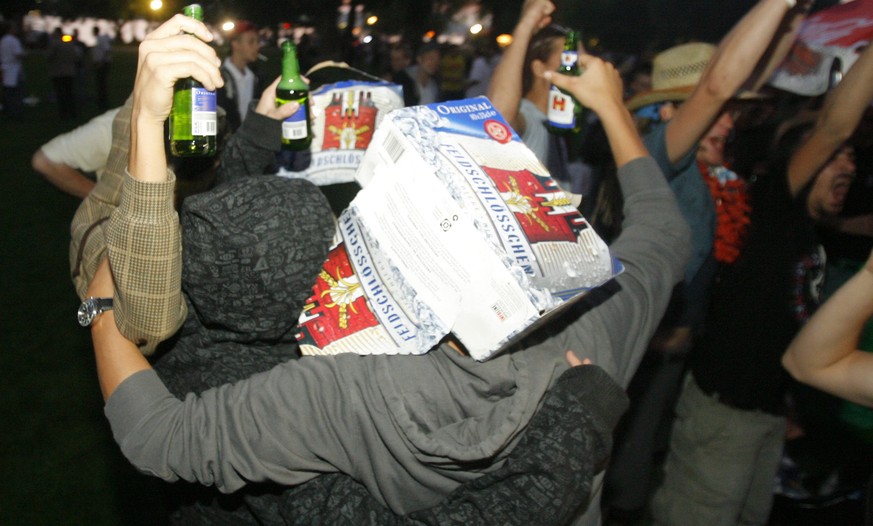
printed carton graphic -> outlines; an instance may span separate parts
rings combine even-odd
[[[339,219],[337,241],[300,320],[299,340],[304,354],[355,352],[361,354],[422,354],[452,332],[474,359],[485,360],[559,310],[616,275],[622,267],[541,164],[484,97],[396,110],[385,117],[376,132],[355,176],[363,188]]]

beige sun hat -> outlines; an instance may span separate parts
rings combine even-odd
[[[652,69],[652,90],[642,92],[630,98],[626,103],[626,107],[631,111],[657,102],[686,100],[690,95],[698,83],[706,67],[716,50],[716,46],[708,43],[696,42],[681,45],[665,50],[654,57]]]
[[[652,74],[652,90],[640,93],[627,100],[625,104],[628,110],[632,111],[654,103],[670,101],[682,101],[687,100],[702,77],[703,73],[716,50],[716,46],[708,43],[697,42],[684,44],[670,48],[656,55],[653,61]],[[766,95],[751,90],[741,90],[732,98],[744,100],[759,99],[766,98]]]

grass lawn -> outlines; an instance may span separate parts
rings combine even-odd
[[[127,465],[114,443],[103,413],[88,332],[78,327],[74,316],[78,301],[69,278],[68,263],[69,223],[80,201],[49,186],[30,166],[30,156],[47,140],[82,123],[99,113],[93,101],[93,80],[88,76],[85,102],[78,121],[59,121],[56,105],[49,101],[51,90],[44,57],[35,52],[26,59],[26,90],[42,102],[27,109],[22,121],[0,118],[0,141],[5,169],[0,172],[5,197],[2,209],[2,291],[6,307],[1,323],[6,339],[0,357],[2,381],[0,416],[5,432],[0,435],[0,464],[6,481],[0,490],[0,524],[107,524],[161,524],[163,517],[158,485]],[[120,105],[131,88],[135,69],[135,48],[124,47],[115,49],[111,86],[111,104]]]
[[[2,291],[5,307],[0,326],[7,339],[0,353],[0,421],[4,430],[0,437],[0,469],[5,481],[0,489],[0,525],[77,524],[89,525],[162,524],[165,517],[158,482],[134,471],[121,456],[102,413],[103,404],[97,384],[89,333],[77,325],[74,314],[79,302],[71,284],[68,261],[69,223],[79,202],[48,184],[30,167],[30,156],[45,142],[99,114],[93,99],[93,78],[87,77],[86,100],[77,121],[59,121],[56,105],[49,101],[51,89],[44,57],[36,52],[26,58],[27,91],[42,101],[27,109],[23,121],[13,121],[0,116],[0,142],[4,169],[0,172],[5,198],[0,208],[3,262]],[[110,91],[112,105],[121,105],[132,88],[135,71],[136,47],[115,48]],[[270,74],[278,72],[278,54],[272,55],[266,66]]]

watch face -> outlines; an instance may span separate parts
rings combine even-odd
[[[79,323],[82,327],[86,327],[90,325],[97,313],[97,307],[93,299],[89,298],[80,305],[78,312],[78,319]]]

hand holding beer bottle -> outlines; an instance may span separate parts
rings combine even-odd
[[[149,182],[165,181],[167,177],[166,155],[164,148],[166,134],[165,125],[173,105],[174,86],[179,79],[192,77],[209,90],[214,90],[224,85],[219,68],[220,61],[213,47],[208,44],[213,38],[211,33],[203,23],[182,14],[177,14],[145,37],[139,46],[137,68],[132,100],[130,157],[128,167],[131,175],[138,180]]]
[[[177,81],[174,89],[173,108],[169,118],[169,135],[171,152],[175,156],[207,156],[216,154],[217,118],[217,109],[216,94],[214,90],[209,90],[191,76]],[[201,22],[203,21],[203,8],[198,4],[190,4],[183,9],[183,14]]]
[[[296,151],[308,149],[312,141],[311,120],[309,108],[309,86],[299,73],[299,66],[294,45],[289,39],[282,43],[282,75],[276,90],[276,106],[280,106],[289,102],[299,102],[299,108],[289,117],[284,120],[282,126],[282,149]]]
[[[573,133],[578,133],[581,129],[583,121],[583,107],[578,100],[569,93],[552,85],[549,93],[547,126],[550,132],[559,135],[565,135]],[[570,30],[566,36],[563,50],[561,56],[561,63],[557,70],[561,74],[572,76],[580,76],[578,45],[578,32]]]

